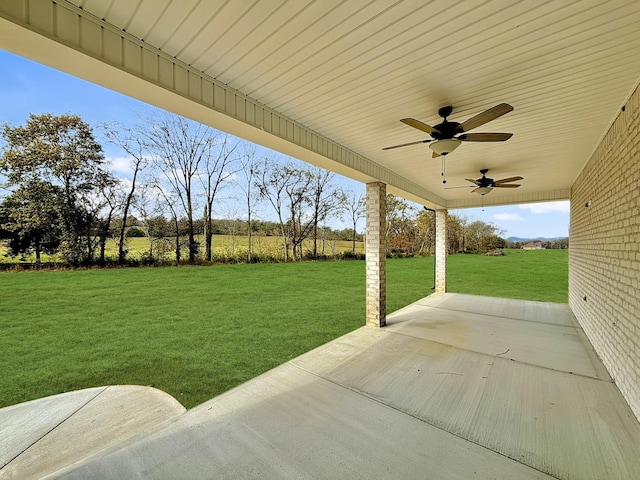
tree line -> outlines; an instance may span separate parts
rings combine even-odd
[[[227,191],[232,190],[237,208],[228,213],[227,229],[239,230],[243,222],[248,241],[246,260],[252,262],[252,237],[261,225],[256,216],[259,207],[268,208],[277,219],[269,229],[281,238],[285,261],[302,259],[304,241],[312,239],[311,257],[319,256],[318,243],[331,230],[326,224],[333,218],[349,219],[352,249],[362,237],[357,231],[357,224],[363,214],[363,195],[345,190],[339,186],[333,173],[289,159],[284,161],[272,155],[259,156],[252,145],[206,126],[166,112],[157,111],[144,115],[134,127],[111,124],[96,127],[104,139],[124,152],[119,168],[128,171],[126,178],[117,178],[107,160],[93,128],[76,115],[31,114],[23,126],[2,125],[3,146],[0,168],[5,193],[0,204],[0,238],[7,239],[10,255],[34,254],[39,265],[42,253],[59,253],[71,266],[106,264],[106,244],[109,239],[115,239],[118,246],[117,263],[127,263],[127,232],[133,218],[146,228],[147,234],[172,240],[176,262],[212,261],[212,238],[221,224],[214,216]],[[202,246],[197,235],[204,237]]]
[[[410,256],[427,254],[434,255],[436,229],[435,224],[435,212],[391,195],[387,195],[386,204],[387,213],[386,226],[387,249],[391,255]],[[451,254],[456,253],[476,253],[481,254],[507,248],[518,248],[529,242],[513,242],[504,238],[504,232],[497,225],[479,220],[470,220],[463,215],[449,212],[446,217],[447,241],[447,252]],[[541,242],[542,247],[546,249],[568,249],[569,238],[563,238],[550,241]]]
[[[387,195],[386,207],[387,211],[386,225],[387,245],[388,250],[391,255],[407,256],[422,255],[433,255],[435,251],[435,240],[436,236],[435,213],[431,210],[419,207],[402,199],[391,195]],[[508,247],[507,241],[501,237],[502,231],[495,225],[478,220],[470,221],[462,215],[447,213],[446,219],[447,237],[447,253],[485,253],[492,250]]]
[[[4,195],[0,196],[0,239],[6,239],[10,256],[35,254],[36,264],[41,263],[41,253],[60,254],[71,266],[130,262],[127,246],[131,226],[141,227],[137,233],[172,244],[174,262],[212,261],[213,234],[246,235],[248,247],[242,254],[247,263],[254,261],[253,240],[254,235],[272,235],[280,238],[284,262],[323,256],[322,242],[328,238],[350,240],[352,254],[364,236],[357,232],[358,223],[364,216],[364,193],[344,190],[331,172],[293,160],[258,154],[254,146],[206,126],[166,112],[154,111],[143,115],[134,126],[106,124],[93,128],[76,115],[31,114],[23,126],[2,125],[3,146],[0,161],[0,174]],[[386,201],[386,231],[388,254],[396,256],[433,255],[436,234],[434,213],[389,194]],[[448,214],[448,252],[481,252],[516,246],[504,239],[498,227],[481,221],[470,221],[463,216]],[[127,170],[126,178],[117,178],[96,135],[125,154],[119,161],[119,170]],[[106,246],[109,239],[117,243],[117,258],[107,259]],[[350,227],[335,231],[327,224],[338,217]],[[230,198],[235,206],[220,217],[221,205]],[[260,209],[269,211],[271,220],[258,219]],[[157,258],[150,240],[150,261]]]

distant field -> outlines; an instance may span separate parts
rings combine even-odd
[[[212,247],[213,253],[223,254],[227,255],[240,252],[246,252],[248,248],[248,240],[246,236],[214,235],[212,241]],[[265,254],[283,251],[282,239],[278,237],[257,235],[252,237],[253,251],[259,254]],[[328,255],[353,250],[351,241],[333,240],[326,240],[324,244],[324,253]],[[127,244],[130,254],[135,257],[149,251],[149,238],[128,238]],[[117,255],[117,242],[112,240],[108,242],[107,252],[111,255]],[[302,244],[305,250],[312,251],[313,245],[312,240],[307,240]],[[166,255],[172,258],[174,254],[172,240],[162,242],[172,248]],[[364,252],[364,242],[356,242],[356,252],[360,253]],[[205,244],[204,236],[196,236],[196,240],[200,242],[201,248],[204,252]],[[318,253],[323,254],[323,243],[319,238],[317,244]],[[154,241],[154,248],[157,252],[158,241]]]
[[[0,272],[0,353],[0,407],[57,393],[99,385],[118,384],[152,385],[169,393],[190,408],[296,356],[364,324],[365,290],[365,263],[361,261],[287,263],[198,267],[132,268],[72,271]],[[453,255],[449,257],[449,291],[557,302],[567,302],[567,251],[515,251],[504,257],[485,257],[474,255]],[[390,259],[387,264],[388,309],[389,313],[430,294],[433,283],[433,258]]]
[[[246,236],[214,235],[212,241],[212,249],[214,254],[228,255],[239,254],[248,250],[248,240]],[[254,254],[282,254],[283,250],[281,237],[255,235],[252,240]],[[318,238],[317,246],[318,254],[333,255],[347,251],[352,251],[352,242],[340,240],[326,240],[323,247],[323,242]],[[149,251],[151,245],[149,238],[127,238],[127,248],[129,257],[136,258]],[[175,258],[173,239],[153,240],[153,249],[156,256],[160,254],[167,259]],[[118,245],[116,240],[111,239],[107,241],[106,255],[113,258],[117,257]],[[0,243],[0,263],[18,261],[12,258],[4,256],[7,251],[6,247]],[[303,243],[303,249],[313,251],[313,240],[308,240]],[[356,242],[356,253],[364,253],[364,242]],[[43,254],[43,261],[59,261],[62,259]],[[202,252],[205,246],[204,236],[199,235],[196,239],[201,245]],[[35,261],[35,255],[29,255],[24,259],[29,262]]]

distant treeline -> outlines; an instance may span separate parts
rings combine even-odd
[[[133,216],[128,216],[126,237],[138,237],[169,238],[174,235],[175,228],[171,220],[162,216],[151,217],[145,223]],[[242,219],[217,219],[213,218],[211,224],[212,235],[247,236],[249,227],[247,221]],[[255,235],[280,237],[280,226],[276,221],[256,220],[251,220],[251,230]],[[333,229],[329,227],[320,227],[321,235],[325,238],[333,240],[352,241],[354,237],[353,229]],[[194,219],[193,223],[195,235],[205,235],[205,221],[201,219]],[[178,231],[181,236],[186,236],[189,228],[187,218],[180,218],[178,222]],[[364,235],[356,232],[355,236],[356,242],[364,242]],[[121,220],[116,220],[113,226],[116,232],[119,228]]]
[[[539,245],[543,249],[569,249],[569,237],[560,238],[551,240],[543,240],[521,241],[516,242],[508,240],[506,242],[507,248],[526,248],[532,245]]]
[[[14,257],[34,254],[37,265],[44,253],[55,255],[72,266],[112,263],[107,256],[107,242],[113,239],[117,242],[117,264],[129,264],[126,236],[132,234],[131,227],[140,227],[145,236],[173,240],[175,263],[213,262],[212,237],[217,233],[247,236],[246,262],[253,261],[252,235],[257,234],[279,236],[284,261],[320,256],[319,242],[329,236],[350,239],[352,254],[361,237],[355,228],[363,213],[363,195],[343,190],[332,172],[279,156],[259,157],[252,145],[206,126],[166,112],[156,111],[144,117],[137,126],[102,125],[98,130],[105,141],[119,148],[123,154],[116,169],[106,160],[93,128],[76,115],[31,115],[23,126],[2,126],[4,145],[0,159],[0,185],[6,193],[0,199],[0,239],[6,239],[7,252]],[[334,232],[326,224],[342,218],[353,228]],[[230,207],[221,200],[224,189],[233,193],[234,206]],[[272,221],[258,220],[254,212],[269,210]],[[229,220],[214,220],[214,211],[224,212]],[[127,172],[124,178],[117,178],[114,172]]]
[[[128,171],[126,178],[117,178],[90,126],[76,115],[32,114],[23,126],[3,125],[1,134],[4,140],[0,164],[0,234],[8,254],[16,259],[34,255],[37,266],[45,252],[71,266],[165,262],[190,263],[213,262],[212,237],[217,234],[246,237],[246,249],[229,261],[262,261],[254,254],[253,239],[255,235],[278,237],[280,245],[267,260],[292,261],[325,257],[325,241],[349,240],[349,256],[357,257],[356,242],[363,242],[363,235],[355,229],[365,214],[364,195],[344,190],[336,181],[333,173],[289,159],[258,157],[251,145],[223,133],[172,114],[158,112],[146,117],[135,127],[104,125],[99,128],[104,140],[120,148],[124,155],[117,171]],[[388,254],[395,256],[433,255],[436,231],[433,213],[389,194],[386,199],[386,235]],[[452,214],[447,217],[447,247],[449,252],[481,252],[515,246],[503,238],[498,226]],[[163,240],[162,256],[153,249],[153,240],[146,258],[134,259],[129,256],[127,241],[133,235]],[[226,219],[214,218],[214,211],[224,212],[220,199],[223,189],[234,192],[235,211],[227,211]],[[351,227],[336,231],[327,226],[339,219]],[[117,255],[106,255],[109,241],[117,243]],[[550,242],[545,248],[566,248],[566,241]],[[256,218],[256,211],[268,211],[269,220]]]

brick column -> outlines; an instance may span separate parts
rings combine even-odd
[[[435,293],[446,293],[447,289],[447,238],[446,223],[447,209],[436,209],[436,232],[435,261],[436,276],[435,283]]]
[[[366,265],[366,325],[376,327],[383,327],[386,323],[386,228],[385,224],[386,218],[386,185],[380,182],[366,183],[366,232],[365,243]]]

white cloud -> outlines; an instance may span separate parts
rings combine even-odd
[[[131,157],[117,157],[115,158],[108,158],[107,162],[109,165],[112,172],[117,173],[121,173],[129,176],[133,174],[133,170],[131,164]]]
[[[538,214],[553,212],[568,213],[570,212],[570,205],[569,201],[560,201],[556,202],[546,202],[540,203],[519,205],[518,207],[522,209],[528,209],[531,213]]]
[[[523,217],[516,213],[498,213],[493,215],[493,216],[496,220],[507,221],[523,221],[524,219]]]

